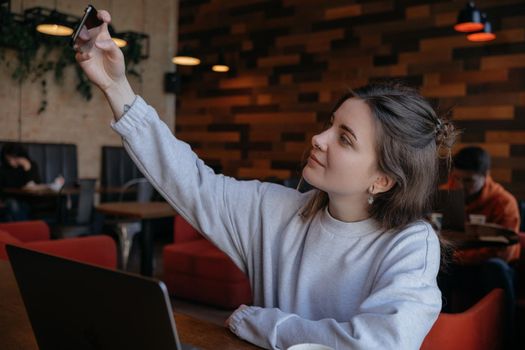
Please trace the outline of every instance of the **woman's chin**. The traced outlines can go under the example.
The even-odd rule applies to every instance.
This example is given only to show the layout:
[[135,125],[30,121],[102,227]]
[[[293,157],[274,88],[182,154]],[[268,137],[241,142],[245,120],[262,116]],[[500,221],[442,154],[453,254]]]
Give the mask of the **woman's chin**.
[[310,170],[308,166],[306,166],[303,168],[302,175],[303,179],[309,184],[314,187],[318,188],[318,185],[316,181],[315,180],[314,176],[310,173],[311,169]]

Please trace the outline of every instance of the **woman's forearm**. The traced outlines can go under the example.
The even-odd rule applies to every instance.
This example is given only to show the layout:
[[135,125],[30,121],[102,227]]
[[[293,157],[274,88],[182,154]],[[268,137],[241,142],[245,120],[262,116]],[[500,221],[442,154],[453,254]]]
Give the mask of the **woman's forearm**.
[[112,86],[103,91],[110,105],[114,115],[115,120],[119,120],[122,116],[127,111],[134,101],[136,96],[127,79],[124,80],[124,81],[118,84]]

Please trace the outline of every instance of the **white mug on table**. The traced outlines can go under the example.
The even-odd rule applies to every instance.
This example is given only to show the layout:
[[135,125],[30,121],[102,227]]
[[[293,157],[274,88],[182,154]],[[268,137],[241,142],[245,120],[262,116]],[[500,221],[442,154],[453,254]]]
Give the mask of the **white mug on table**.
[[323,345],[319,344],[309,343],[304,343],[302,344],[296,344],[286,349],[289,350],[334,350],[333,348]]
[[481,214],[469,214],[469,222],[472,224],[480,224],[482,225],[486,223],[486,216]]

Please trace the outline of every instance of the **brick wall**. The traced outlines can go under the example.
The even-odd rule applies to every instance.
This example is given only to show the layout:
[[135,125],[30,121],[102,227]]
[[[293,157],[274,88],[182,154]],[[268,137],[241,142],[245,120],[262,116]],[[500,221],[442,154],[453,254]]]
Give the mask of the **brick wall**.
[[[452,117],[464,132],[458,145],[478,144],[486,148],[493,157],[493,175],[521,198],[525,198],[525,0],[493,0],[477,1],[477,6],[488,13],[498,38],[490,43],[472,43],[452,28],[459,10],[465,5],[465,1],[425,0],[383,1],[247,0],[189,0],[180,2],[179,33],[179,48],[189,44],[203,60],[203,65],[194,68],[180,67],[182,85],[178,100],[176,126],[179,138],[189,142],[203,159],[226,174],[244,178],[286,178],[299,174],[302,155],[313,134],[319,130],[335,99],[348,87],[356,87],[385,77],[400,78],[417,87],[444,111],[454,106]],[[215,73],[208,70],[222,49],[233,70],[229,73]]]

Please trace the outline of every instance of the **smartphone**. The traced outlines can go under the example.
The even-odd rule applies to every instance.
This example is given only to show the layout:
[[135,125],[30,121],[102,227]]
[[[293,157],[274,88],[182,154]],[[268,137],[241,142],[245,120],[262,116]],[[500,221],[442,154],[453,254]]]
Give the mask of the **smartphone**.
[[73,47],[81,31],[84,26],[88,29],[99,26],[103,23],[97,16],[97,11],[94,6],[88,5],[85,10],[84,14],[79,24],[75,30],[71,37],[70,44]]

